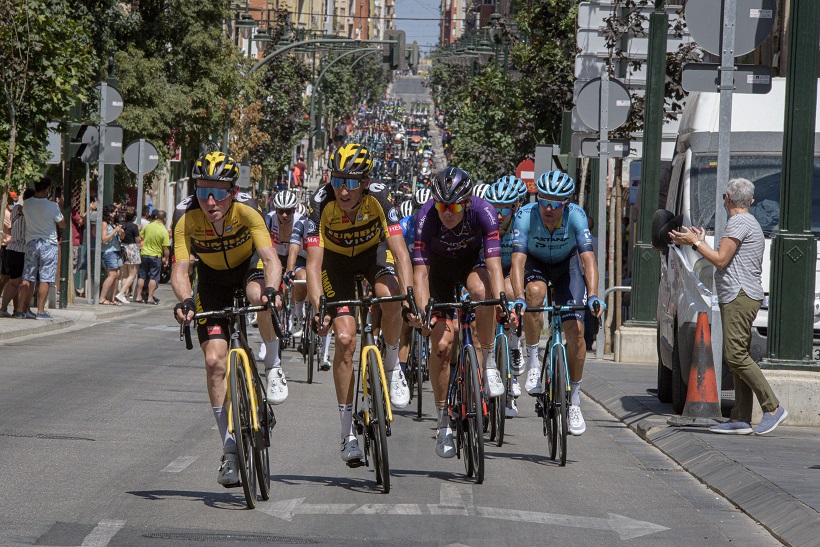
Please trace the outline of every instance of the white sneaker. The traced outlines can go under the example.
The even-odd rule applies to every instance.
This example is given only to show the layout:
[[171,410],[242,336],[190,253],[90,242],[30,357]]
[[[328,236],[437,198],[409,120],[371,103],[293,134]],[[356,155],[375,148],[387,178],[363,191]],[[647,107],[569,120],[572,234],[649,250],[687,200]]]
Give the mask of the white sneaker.
[[259,361],[263,361],[265,357],[266,353],[266,346],[264,342],[263,342],[260,347],[258,354],[257,352],[257,357]]
[[569,420],[568,429],[569,433],[575,436],[580,436],[585,432],[586,428],[585,422],[581,411],[580,406],[572,405],[569,407],[568,414]]
[[303,332],[300,321],[299,324],[291,329],[291,333],[293,338],[297,338],[301,336]]
[[517,379],[517,377],[513,376],[512,383],[512,396],[517,397],[521,395],[521,389]]
[[525,385],[525,391],[529,394],[534,396],[543,393],[543,387],[541,381],[541,373],[540,368],[529,368],[527,375],[527,379]]
[[496,397],[502,395],[505,389],[498,370],[494,368],[489,368],[484,371],[484,387],[485,391],[490,398]]
[[358,445],[358,439],[355,437],[350,437],[341,441],[341,459],[350,466],[357,466],[356,463],[361,466],[361,461],[364,457]]
[[392,371],[387,373],[389,382],[390,400],[394,408],[405,408],[409,403],[410,395],[406,380],[400,368],[397,368]]
[[505,417],[510,418],[517,417],[518,413],[517,405],[515,399],[509,398],[507,401],[507,406],[505,409]]
[[455,456],[455,450],[452,432],[447,433],[445,428],[443,428],[438,431],[436,438],[436,454],[442,458],[451,458]]
[[320,365],[320,370],[325,371],[329,371],[331,368],[331,362],[329,358],[330,357],[326,355],[322,357]]
[[276,405],[280,404],[286,400],[288,396],[288,389],[286,379],[281,367],[271,369],[267,372],[266,391],[267,399],[271,404]]

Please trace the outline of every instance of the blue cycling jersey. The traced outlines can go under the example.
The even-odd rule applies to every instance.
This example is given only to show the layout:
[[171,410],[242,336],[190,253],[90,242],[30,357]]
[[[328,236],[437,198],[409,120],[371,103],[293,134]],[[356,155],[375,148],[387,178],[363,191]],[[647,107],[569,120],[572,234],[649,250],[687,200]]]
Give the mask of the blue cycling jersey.
[[413,251],[415,239],[415,214],[411,214],[401,219],[399,223],[401,227],[404,239],[411,256],[413,255]]
[[514,232],[512,224],[508,225],[508,231],[502,235],[500,241],[502,270],[508,273],[511,267],[514,240],[513,236]]
[[591,235],[588,228],[588,223],[586,215],[582,208],[575,204],[569,204],[565,206],[560,223],[554,232],[550,232],[544,225],[541,219],[538,203],[531,203],[521,208],[515,215],[513,229],[513,252],[525,253],[546,264],[554,264],[567,260],[575,251],[579,253],[593,250]]

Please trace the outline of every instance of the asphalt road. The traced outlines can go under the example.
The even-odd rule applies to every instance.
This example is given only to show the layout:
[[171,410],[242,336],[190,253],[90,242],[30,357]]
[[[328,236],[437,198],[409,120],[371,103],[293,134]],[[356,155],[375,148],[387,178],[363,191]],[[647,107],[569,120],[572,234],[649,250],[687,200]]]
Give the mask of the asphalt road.
[[419,76],[404,76],[394,82],[391,91],[391,95],[399,96],[405,100],[405,104],[410,104],[414,101],[418,101],[433,102],[428,88],[422,85],[424,78]]
[[274,475],[271,500],[250,511],[245,509],[241,489],[224,489],[215,482],[221,448],[206,394],[201,352],[185,350],[165,303],[142,313],[65,332],[47,334],[0,344],[0,414],[0,460],[3,464],[0,506],[0,545],[225,545],[313,543],[338,545],[417,544],[448,545],[551,544],[574,545],[769,545],[778,544],[765,530],[638,437],[591,400],[583,399],[587,430],[583,436],[570,438],[568,466],[562,468],[546,458],[546,443],[529,397],[520,398],[521,415],[507,422],[508,439],[502,448],[487,446],[486,482],[478,486],[464,476],[462,461],[435,457],[432,395],[426,386],[426,416],[418,421],[410,411],[397,411],[390,444],[392,492],[385,496],[376,488],[372,468],[348,469],[339,458],[339,421],[330,373],[318,373],[315,384],[305,383],[306,369],[291,349],[285,353],[284,366],[290,381],[290,398],[275,410],[278,418],[271,455]]

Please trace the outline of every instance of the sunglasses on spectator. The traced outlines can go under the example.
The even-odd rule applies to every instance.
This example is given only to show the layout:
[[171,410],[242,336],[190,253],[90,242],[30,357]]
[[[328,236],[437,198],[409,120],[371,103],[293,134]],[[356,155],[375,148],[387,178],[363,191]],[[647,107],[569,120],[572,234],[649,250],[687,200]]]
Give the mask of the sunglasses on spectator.
[[566,199],[557,201],[538,197],[539,204],[544,207],[550,207],[554,210],[558,209],[562,207],[567,203]]
[[293,214],[295,209],[293,208],[289,208],[285,209],[276,209],[276,213],[280,215],[291,215]]
[[360,185],[360,179],[353,178],[337,177],[331,177],[331,184],[333,188],[338,189],[345,187],[350,191],[358,189]]
[[513,207],[495,207],[497,214],[500,214],[503,218],[512,213]]
[[220,201],[225,199],[232,195],[230,190],[218,188],[206,188],[198,187],[196,190],[196,195],[199,199],[206,200],[212,196],[215,201]]
[[435,202],[435,207],[438,212],[443,213],[447,211],[454,214],[463,211],[466,207],[466,202],[450,204]]

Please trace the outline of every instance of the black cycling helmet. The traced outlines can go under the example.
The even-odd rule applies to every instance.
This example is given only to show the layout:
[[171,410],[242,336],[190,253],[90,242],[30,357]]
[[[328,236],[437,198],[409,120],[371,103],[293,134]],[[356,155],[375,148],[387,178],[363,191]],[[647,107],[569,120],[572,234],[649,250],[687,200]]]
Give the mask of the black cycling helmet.
[[453,166],[445,168],[436,175],[432,185],[432,194],[435,201],[439,203],[449,204],[458,203],[463,201],[471,196],[472,182],[470,175],[465,171]]
[[237,162],[231,157],[220,151],[214,151],[206,154],[197,159],[194,166],[190,177],[197,180],[225,181],[234,185],[239,175],[239,168]]

